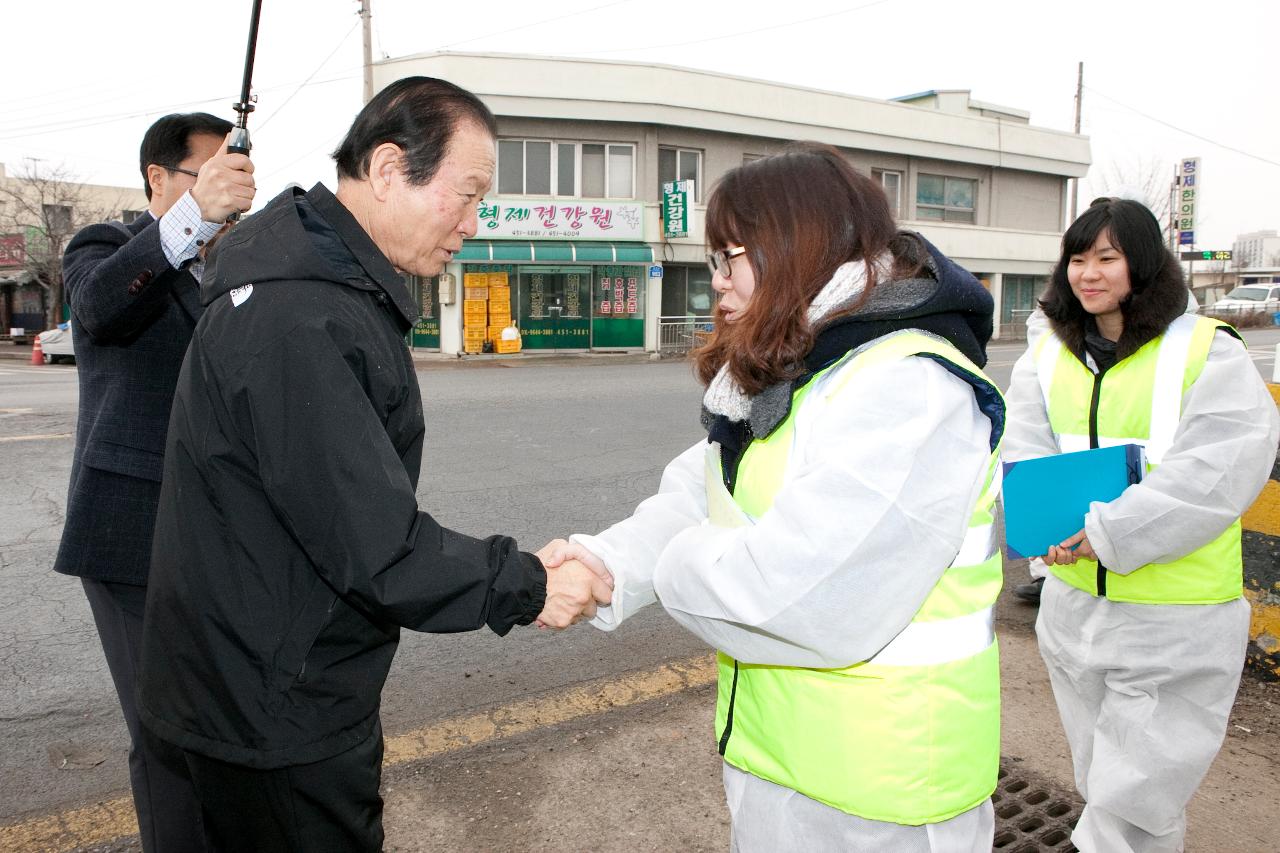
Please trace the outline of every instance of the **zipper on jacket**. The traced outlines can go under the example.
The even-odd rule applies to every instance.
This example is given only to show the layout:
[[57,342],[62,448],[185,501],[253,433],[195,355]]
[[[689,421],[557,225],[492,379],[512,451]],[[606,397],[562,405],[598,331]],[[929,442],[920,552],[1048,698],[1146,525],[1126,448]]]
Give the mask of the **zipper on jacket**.
[[309,644],[304,654],[303,661],[296,678],[296,683],[306,683],[306,677],[307,661],[311,651],[318,640],[320,635],[329,622],[329,618],[332,614],[339,599],[335,595],[332,599],[326,611],[326,619]]
[[[1095,374],[1090,405],[1089,418],[1089,449],[1095,449],[1099,448],[1098,423],[1098,412],[1100,404],[1100,395],[1103,378],[1106,371],[1102,370]],[[1107,570],[1099,560],[1097,567],[1096,582],[1096,593],[1098,597],[1106,597],[1106,578]]]
[[718,752],[723,757],[726,753],[733,726],[733,719],[739,672],[738,667],[738,663],[735,659],[734,664],[734,674],[731,689],[731,694],[728,707],[725,727],[718,745]]

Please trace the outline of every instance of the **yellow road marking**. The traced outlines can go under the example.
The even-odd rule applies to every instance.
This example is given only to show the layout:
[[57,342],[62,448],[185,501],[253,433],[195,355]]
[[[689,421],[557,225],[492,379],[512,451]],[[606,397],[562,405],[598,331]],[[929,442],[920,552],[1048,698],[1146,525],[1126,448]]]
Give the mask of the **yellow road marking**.
[[1280,482],[1268,479],[1255,503],[1244,514],[1241,520],[1242,526],[1246,529],[1272,536],[1280,537]]
[[[576,686],[558,694],[520,701],[485,711],[448,719],[420,729],[385,739],[384,768],[426,759],[613,709],[643,702],[709,684],[717,678],[714,656],[699,655],[614,679],[603,679]],[[9,853],[49,853],[109,842],[139,832],[131,797],[119,798],[54,814],[35,817],[19,823],[0,826],[0,849]]]
[[34,434],[0,437],[0,442],[34,441],[43,440],[69,438],[73,437],[73,433],[60,433],[58,434]]

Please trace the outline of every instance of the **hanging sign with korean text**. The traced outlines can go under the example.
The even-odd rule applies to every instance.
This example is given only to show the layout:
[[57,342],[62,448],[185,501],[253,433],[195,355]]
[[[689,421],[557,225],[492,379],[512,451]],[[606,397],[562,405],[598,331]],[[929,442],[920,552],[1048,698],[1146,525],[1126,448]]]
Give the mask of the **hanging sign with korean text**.
[[664,234],[667,238],[689,236],[689,203],[694,193],[693,180],[667,182],[663,183],[662,218]]
[[1197,193],[1200,185],[1200,158],[1185,158],[1180,162],[1177,180],[1177,207],[1175,211],[1175,222],[1178,235],[1178,245],[1183,246],[1194,245],[1195,215]]
[[643,241],[643,202],[582,201],[573,199],[522,199],[498,199],[482,202],[478,210],[479,230],[476,237],[484,239],[510,239],[619,240]]

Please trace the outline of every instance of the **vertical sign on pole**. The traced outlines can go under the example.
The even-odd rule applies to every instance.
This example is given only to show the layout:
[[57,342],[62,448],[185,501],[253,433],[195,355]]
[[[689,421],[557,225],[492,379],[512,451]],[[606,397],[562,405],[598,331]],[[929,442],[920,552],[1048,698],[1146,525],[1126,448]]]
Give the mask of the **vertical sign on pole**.
[[663,183],[663,197],[662,208],[664,233],[666,237],[687,237],[689,233],[689,202],[693,196],[693,180],[667,182]]
[[1179,168],[1176,219],[1179,246],[1193,246],[1195,242],[1194,234],[1197,193],[1200,186],[1200,158],[1182,158]]

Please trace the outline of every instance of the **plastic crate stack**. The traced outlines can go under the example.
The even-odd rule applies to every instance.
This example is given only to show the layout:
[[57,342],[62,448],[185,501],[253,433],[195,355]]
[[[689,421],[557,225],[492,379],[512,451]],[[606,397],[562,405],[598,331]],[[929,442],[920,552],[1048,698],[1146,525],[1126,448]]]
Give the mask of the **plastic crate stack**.
[[484,273],[466,273],[464,277],[464,318],[463,350],[468,353],[482,353],[486,336],[488,317],[488,301],[489,297],[488,276]]
[[503,330],[512,325],[511,308],[511,293],[507,272],[489,273],[488,282],[488,338],[493,341],[495,352],[500,353],[512,353],[519,352],[521,348],[521,340],[503,340]]

